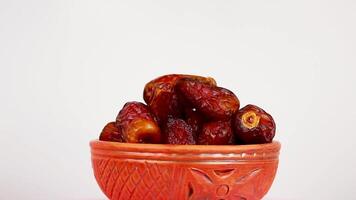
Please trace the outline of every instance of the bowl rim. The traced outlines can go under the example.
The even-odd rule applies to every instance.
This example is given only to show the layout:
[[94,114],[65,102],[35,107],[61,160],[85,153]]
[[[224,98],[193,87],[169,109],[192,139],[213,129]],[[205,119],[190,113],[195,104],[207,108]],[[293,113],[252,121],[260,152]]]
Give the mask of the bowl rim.
[[134,152],[158,152],[181,153],[232,153],[239,152],[260,151],[258,152],[267,151],[272,151],[279,152],[281,147],[281,143],[275,140],[270,143],[260,144],[235,145],[184,145],[162,144],[153,144],[131,143],[123,143],[117,142],[101,141],[97,139],[90,141],[90,145],[91,149],[115,151],[116,150],[120,151],[122,150]]

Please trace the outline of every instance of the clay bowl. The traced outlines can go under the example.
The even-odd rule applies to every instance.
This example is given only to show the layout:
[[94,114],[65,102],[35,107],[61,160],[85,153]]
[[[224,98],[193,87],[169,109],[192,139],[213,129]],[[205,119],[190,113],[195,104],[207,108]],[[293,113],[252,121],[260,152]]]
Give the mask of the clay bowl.
[[109,199],[113,200],[126,199],[169,199],[173,200],[194,199],[227,199],[254,200],[261,199],[267,192],[271,186],[275,176],[278,164],[279,151],[281,146],[279,142],[274,142],[269,144],[251,145],[223,145],[219,146],[191,145],[142,144],[107,142],[95,140],[90,142],[91,149],[92,163],[95,177],[101,189]]

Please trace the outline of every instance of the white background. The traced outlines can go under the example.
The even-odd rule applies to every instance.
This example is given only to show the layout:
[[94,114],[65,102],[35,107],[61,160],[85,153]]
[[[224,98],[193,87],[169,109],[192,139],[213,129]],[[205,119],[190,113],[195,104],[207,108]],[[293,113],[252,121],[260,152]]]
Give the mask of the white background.
[[322,0],[272,1],[208,1],[126,1],[110,0],[106,1],[38,0],[0,0],[0,185],[0,199],[22,199],[47,200],[59,199],[88,200],[105,199],[93,178],[90,160],[89,141],[98,137],[102,128],[107,122],[115,119],[117,113],[126,101],[141,100],[144,83],[157,76],[168,73],[189,73],[215,77],[219,85],[233,90],[241,100],[242,105],[249,103],[257,104],[272,114],[277,124],[277,140],[281,141],[282,147],[279,170],[273,186],[265,199],[274,200],[327,199],[356,199],[355,187],[356,171],[355,129],[356,119],[356,69],[356,1],[351,0],[329,1]]

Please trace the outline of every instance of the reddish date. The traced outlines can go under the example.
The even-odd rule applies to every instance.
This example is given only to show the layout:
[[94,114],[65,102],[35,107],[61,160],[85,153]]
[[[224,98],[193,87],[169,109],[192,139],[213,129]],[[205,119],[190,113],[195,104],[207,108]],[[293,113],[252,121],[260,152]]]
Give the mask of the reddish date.
[[110,122],[104,127],[100,135],[99,140],[105,141],[122,142],[123,142],[123,138],[121,130],[116,127],[115,122]]
[[146,103],[149,104],[151,103],[154,97],[155,96],[161,91],[170,91],[175,83],[180,77],[181,79],[181,75],[177,74],[168,74],[170,75],[165,75],[157,78],[149,82],[145,85],[144,90],[143,97]]
[[197,142],[198,144],[207,145],[226,145],[233,144],[234,142],[234,136],[232,128],[231,123],[230,121],[213,121],[215,122],[211,122],[204,124],[201,132],[199,135]]
[[195,141],[193,137],[193,132],[191,126],[188,125],[184,120],[180,119],[175,119],[169,118],[165,130],[166,143],[169,144],[195,144]]
[[188,78],[184,78],[177,81],[176,88],[178,93],[180,97],[185,98],[183,99],[192,105],[190,106],[197,108],[197,110],[209,118],[216,120],[225,119],[229,119],[239,108],[240,103],[238,99],[234,93],[224,88],[220,87],[213,86]]
[[160,143],[161,139],[161,134],[160,129],[153,116],[149,111],[148,107],[142,103],[138,102],[127,102],[124,106],[118,115],[116,121],[116,125],[122,132],[123,138],[126,142],[133,143]]
[[273,138],[275,134],[275,123],[271,115],[262,109],[254,105],[247,105],[236,113],[234,124],[235,129],[235,133],[238,140],[243,142],[245,144],[253,144],[268,143],[272,142]]
[[216,85],[215,79],[198,76],[179,74],[170,74],[168,75],[162,76],[155,79],[146,84],[144,90],[143,97],[145,101],[150,108],[152,112],[157,118],[160,124],[165,124],[168,118],[177,118],[182,116],[182,107],[179,102],[178,97],[175,91],[175,85],[178,80],[185,77],[189,77],[197,81],[211,85]]
[[239,110],[240,106],[239,100],[234,93],[229,90],[216,85],[216,81],[212,78],[193,75],[177,74],[168,74],[154,79],[146,84],[143,93],[143,97],[148,106],[139,102],[127,102],[120,111],[115,122],[108,123],[103,129],[99,137],[100,140],[105,141],[139,143],[193,144],[212,145],[247,144],[255,144],[272,142],[275,132],[275,123],[272,117],[262,109],[254,105],[249,105]]
[[197,111],[197,109],[189,107],[185,109],[184,115],[184,119],[192,128],[194,138],[197,139],[197,137],[201,130],[202,126],[206,120],[202,114]]
[[144,93],[143,95],[145,102],[149,104],[152,100],[153,97],[154,99],[155,94],[160,92],[161,91],[168,91],[172,90],[177,80],[181,79],[182,78],[190,78],[207,84],[216,86],[216,82],[213,78],[209,77],[205,77],[193,75],[179,74],[170,74],[162,76],[161,76],[147,83],[144,88]]

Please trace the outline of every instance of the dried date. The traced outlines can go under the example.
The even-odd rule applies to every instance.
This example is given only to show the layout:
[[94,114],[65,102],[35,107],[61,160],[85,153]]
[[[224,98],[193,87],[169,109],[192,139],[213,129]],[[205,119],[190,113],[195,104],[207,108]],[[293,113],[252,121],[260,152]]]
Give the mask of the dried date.
[[165,124],[168,118],[178,118],[182,117],[183,113],[183,105],[179,101],[178,97],[175,91],[176,82],[182,78],[186,78],[188,77],[194,80],[210,85],[217,85],[213,78],[197,76],[193,75],[175,74],[170,74],[168,75],[162,76],[155,79],[146,84],[144,90],[143,97],[145,101],[150,108],[153,114],[157,117],[160,124]]
[[161,134],[160,129],[152,114],[149,111],[148,107],[142,103],[138,102],[127,102],[117,116],[116,122],[116,126],[121,130],[123,135],[123,139],[127,142],[132,143],[160,143],[161,139]]
[[247,105],[236,113],[234,124],[235,130],[235,134],[238,140],[245,144],[253,144],[268,143],[272,142],[273,138],[275,135],[275,123],[271,115],[262,109],[254,105]]
[[165,130],[166,143],[169,144],[195,144],[195,141],[193,136],[193,132],[191,126],[187,124],[184,120],[180,119],[175,119],[169,118]]
[[234,93],[224,88],[220,87],[213,86],[206,84],[187,78],[183,78],[178,81],[176,85],[176,89],[180,96],[192,106],[209,118],[216,120],[229,119],[239,108],[240,103],[238,99]]
[[207,145],[227,145],[232,144],[234,143],[234,139],[233,130],[231,125],[231,121],[213,121],[215,122],[211,122],[204,124],[201,132],[199,135],[197,142],[198,144]]
[[123,142],[123,136],[121,130],[116,127],[116,123],[114,122],[110,122],[104,127],[100,135],[99,140],[106,141],[119,142]]

